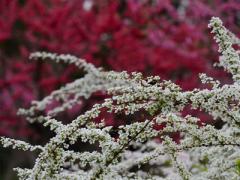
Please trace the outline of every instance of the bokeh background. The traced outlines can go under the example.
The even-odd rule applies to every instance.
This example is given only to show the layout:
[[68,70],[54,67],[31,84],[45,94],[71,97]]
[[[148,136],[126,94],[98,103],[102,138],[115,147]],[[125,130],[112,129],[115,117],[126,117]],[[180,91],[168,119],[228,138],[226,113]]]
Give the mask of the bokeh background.
[[[234,0],[0,0],[0,135],[26,140],[30,142],[44,144],[51,135],[48,130],[41,128],[41,125],[34,124],[30,125],[23,119],[15,114],[19,107],[29,107],[31,100],[39,100],[54,90],[66,83],[83,76],[83,72],[79,71],[75,67],[62,64],[48,63],[39,61],[33,62],[28,60],[29,53],[37,51],[45,51],[72,54],[85,59],[89,62],[106,70],[114,70],[118,71],[127,70],[128,72],[139,71],[146,75],[158,75],[165,79],[170,79],[186,90],[201,86],[197,75],[202,72],[214,77],[225,83],[230,81],[228,75],[220,69],[211,67],[218,59],[217,47],[207,26],[209,20],[213,15],[221,18],[226,26],[237,35],[240,36],[240,0]],[[12,168],[20,165],[27,167],[32,165],[34,158],[34,154],[15,151],[0,148],[0,179],[15,179]],[[60,119],[70,122],[72,114],[80,113],[105,95],[97,93],[79,109],[61,115]],[[106,120],[109,125],[117,125],[113,116],[108,116]],[[210,121],[206,115],[196,112],[205,121]]]

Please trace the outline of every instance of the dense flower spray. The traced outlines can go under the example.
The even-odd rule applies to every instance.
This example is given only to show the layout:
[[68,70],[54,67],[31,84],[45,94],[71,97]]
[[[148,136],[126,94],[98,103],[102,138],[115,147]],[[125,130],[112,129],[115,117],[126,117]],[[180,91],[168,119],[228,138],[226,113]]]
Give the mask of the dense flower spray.
[[[15,168],[20,179],[87,179],[91,180],[100,179],[181,179],[187,180],[192,179],[197,180],[214,179],[240,179],[240,140],[239,136],[240,124],[239,102],[240,94],[240,66],[239,51],[234,49],[233,45],[240,45],[239,39],[224,27],[220,18],[213,17],[209,24],[215,39],[219,46],[219,52],[221,53],[219,65],[232,75],[233,84],[223,84],[204,74],[200,74],[201,82],[212,86],[208,89],[197,89],[185,91],[170,81],[163,80],[156,76],[145,77],[140,73],[133,73],[109,71],[105,71],[71,55],[60,55],[42,52],[33,53],[30,59],[47,59],[75,64],[79,68],[86,72],[85,76],[55,91],[40,101],[34,101],[29,109],[20,109],[19,114],[25,116],[29,122],[38,122],[50,128],[56,134],[45,146],[31,145],[22,141],[1,137],[1,143],[7,147],[40,152],[32,169]],[[71,108],[81,102],[82,98],[87,98],[93,93],[100,90],[107,91],[110,96],[102,103],[96,104],[91,108],[66,125],[62,123],[55,118],[58,113]],[[115,128],[105,125],[104,121],[97,123],[93,120],[99,116],[103,110],[116,114],[121,113],[128,115],[140,112],[146,115],[143,121],[137,121],[133,119],[130,123]],[[199,109],[206,112],[212,116],[214,120],[219,119],[224,122],[223,127],[217,128],[212,125],[201,123],[200,119],[191,115],[182,116],[181,112],[188,104],[193,109]],[[97,146],[96,150],[79,152],[73,150],[71,146],[78,141],[86,142]],[[179,132],[181,136],[180,142],[176,143],[169,135],[174,132]],[[165,125],[159,130],[154,129],[154,124]],[[53,102],[59,102],[53,108],[47,108]]]

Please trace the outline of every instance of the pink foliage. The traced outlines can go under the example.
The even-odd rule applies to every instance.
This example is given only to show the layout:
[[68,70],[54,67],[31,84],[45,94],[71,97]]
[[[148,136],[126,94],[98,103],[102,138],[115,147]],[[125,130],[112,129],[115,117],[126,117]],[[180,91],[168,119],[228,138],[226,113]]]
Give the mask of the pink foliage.
[[[209,42],[207,23],[211,16],[219,16],[233,32],[238,33],[240,4],[237,0],[223,1],[225,0],[201,1],[195,0],[187,1],[165,0],[122,0],[118,1],[112,0],[73,0],[69,1],[59,0],[0,0],[0,56],[1,62],[0,79],[0,134],[28,136],[30,132],[23,121],[15,115],[18,108],[24,106],[28,106],[31,100],[41,98],[64,83],[70,81],[76,77],[81,77],[82,73],[69,66],[48,64],[40,62],[27,62],[27,58],[30,52],[43,50],[53,52],[75,54],[98,66],[119,71],[125,70],[130,71],[140,71],[147,75],[151,74],[158,75],[165,79],[171,79],[185,89],[191,89],[199,86],[198,73],[203,72],[213,76],[217,76],[224,81],[228,81],[226,75],[220,71],[213,70],[211,65],[216,59],[216,47],[213,42]],[[109,115],[108,124],[112,122],[113,117]]]

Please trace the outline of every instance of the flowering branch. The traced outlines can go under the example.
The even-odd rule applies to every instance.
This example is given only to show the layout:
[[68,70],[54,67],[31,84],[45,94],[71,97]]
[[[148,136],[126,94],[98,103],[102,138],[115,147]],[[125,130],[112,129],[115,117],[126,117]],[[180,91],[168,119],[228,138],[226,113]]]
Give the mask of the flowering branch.
[[[219,18],[212,17],[209,26],[215,35],[215,39],[219,46],[219,50],[222,55],[220,59],[220,65],[233,75],[233,84],[221,85],[219,81],[204,74],[200,75],[201,82],[213,85],[211,89],[195,89],[191,91],[184,91],[177,85],[170,81],[162,80],[157,76],[143,77],[142,73],[113,72],[115,71],[106,72],[87,63],[83,60],[69,55],[58,55],[44,52],[31,54],[31,59],[48,59],[70,63],[75,65],[86,72],[85,76],[53,92],[42,100],[33,102],[29,109],[20,109],[19,114],[25,116],[31,122],[38,122],[50,127],[56,134],[45,146],[32,146],[27,143],[7,138],[0,138],[5,148],[9,146],[24,150],[41,150],[32,169],[15,168],[20,179],[137,179],[182,179],[186,180],[195,179],[222,179],[239,178],[238,161],[240,157],[240,129],[240,115],[239,111],[240,87],[239,83],[240,71],[239,53],[231,46],[239,42],[238,38],[225,28]],[[95,104],[91,109],[80,115],[66,126],[53,117],[59,113],[81,102],[82,98],[87,99],[95,91],[106,91],[111,97],[105,99],[103,103]],[[145,119],[141,121],[132,120],[130,124],[119,126],[116,131],[116,135],[111,134],[113,127],[98,123],[94,121],[104,109],[111,113],[124,113],[125,115],[141,113]],[[222,120],[225,124],[218,129],[212,125],[200,123],[201,119],[191,115],[183,116],[182,112],[187,105],[194,109],[200,109],[210,114],[213,118]],[[78,141],[91,143],[99,147],[94,152],[73,152],[69,147]],[[180,133],[181,139],[178,144],[169,136],[176,132]],[[59,101],[60,105],[50,110],[46,111],[47,106],[54,101]],[[163,129],[157,130],[154,125],[163,125]],[[43,115],[45,110],[47,115]]]

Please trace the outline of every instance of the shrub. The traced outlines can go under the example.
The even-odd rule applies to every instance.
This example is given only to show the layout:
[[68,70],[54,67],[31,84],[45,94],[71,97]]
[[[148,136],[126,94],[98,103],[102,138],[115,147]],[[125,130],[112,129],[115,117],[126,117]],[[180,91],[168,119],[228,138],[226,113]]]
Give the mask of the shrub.
[[[221,53],[219,65],[232,75],[233,83],[223,85],[218,81],[204,74],[199,75],[202,83],[211,85],[211,89],[197,89],[185,91],[170,81],[162,80],[157,76],[151,76],[144,78],[142,74],[134,72],[130,74],[126,72],[105,71],[71,55],[60,55],[42,52],[32,54],[30,59],[45,59],[54,60],[58,62],[63,61],[75,65],[86,72],[85,76],[55,91],[40,101],[34,101],[29,109],[20,109],[18,113],[25,116],[29,122],[38,122],[50,128],[56,134],[45,146],[31,145],[23,141],[2,137],[1,141],[4,147],[8,147],[39,152],[38,157],[32,169],[15,168],[20,179],[144,179],[238,179],[240,175],[239,168],[240,150],[239,132],[240,120],[239,108],[240,88],[240,66],[239,53],[232,45],[240,45],[240,40],[223,26],[219,18],[213,17],[209,25],[219,46],[219,52]],[[81,102],[81,98],[87,98],[94,92],[101,90],[106,91],[112,96],[105,99],[103,103],[96,104],[89,110],[79,116],[70,123],[66,125],[54,118],[58,113],[72,107]],[[105,110],[113,114],[123,113],[127,115],[142,112],[144,121],[137,121],[133,119],[130,123],[114,129],[110,126],[106,126],[103,121],[97,124],[94,120]],[[191,115],[182,116],[181,112],[188,104],[193,109],[199,109],[210,114],[214,120],[221,119],[224,123],[223,127],[217,128],[209,124],[202,123],[200,119]],[[78,152],[71,146],[78,141],[86,142],[95,146],[94,151],[88,151]],[[173,132],[180,132],[181,140],[177,143],[168,135]],[[162,129],[158,130],[154,128],[154,124],[163,125]],[[54,101],[54,106],[49,107]]]
[[[145,75],[157,75],[170,80],[179,85],[186,91],[200,86],[197,74],[204,72],[211,76],[219,76],[225,83],[229,80],[223,72],[212,68],[212,63],[217,61],[216,47],[206,35],[207,29],[204,23],[212,16],[220,16],[231,30],[238,33],[239,23],[239,10],[240,6],[238,0],[190,0],[143,0],[139,1],[133,0],[100,0],[96,1],[90,0],[1,0],[0,5],[0,57],[1,61],[0,80],[0,102],[1,106],[0,115],[0,134],[13,137],[28,137],[32,135],[26,123],[15,115],[19,107],[28,107],[32,99],[39,100],[62,85],[82,76],[82,72],[75,69],[71,66],[67,67],[45,64],[39,61],[32,63],[25,61],[31,51],[48,51],[62,54],[69,53],[83,58],[97,66],[103,67],[107,70],[126,71],[131,72],[136,71],[141,72]],[[108,122],[113,125],[118,118],[109,115]],[[66,122],[73,117],[64,118]],[[93,99],[89,100],[90,104],[94,103]],[[202,117],[203,122],[208,119]],[[90,105],[83,103],[85,107]]]

